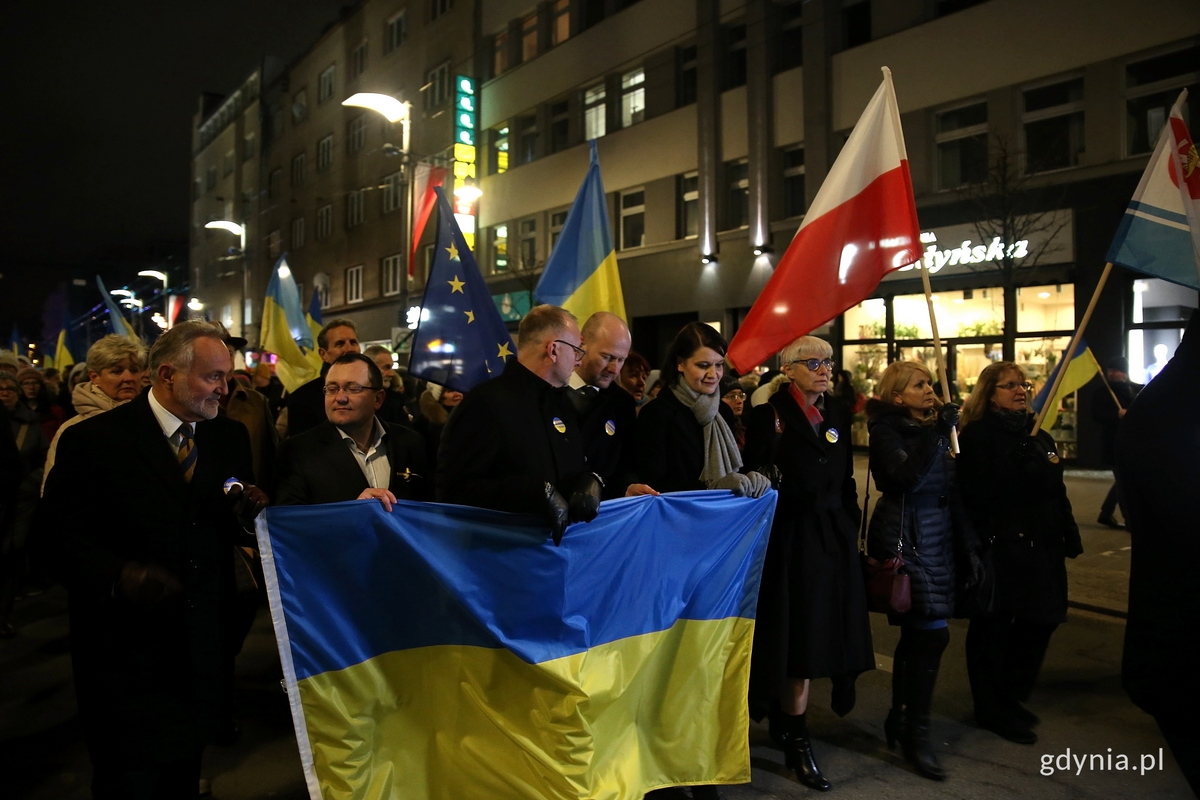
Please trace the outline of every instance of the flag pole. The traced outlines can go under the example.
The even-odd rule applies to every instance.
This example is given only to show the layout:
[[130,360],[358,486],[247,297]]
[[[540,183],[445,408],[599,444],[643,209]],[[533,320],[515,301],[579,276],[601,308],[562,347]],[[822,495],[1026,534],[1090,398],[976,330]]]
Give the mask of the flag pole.
[[1117,406],[1119,410],[1125,410],[1124,407],[1112,388],[1110,383],[1107,379],[1102,368],[1099,374],[1100,378]]
[[[919,268],[922,278],[923,286],[929,312],[936,356],[938,376],[942,386],[943,403],[950,403],[949,382],[934,308],[928,271],[923,264]],[[950,432],[951,452],[957,456],[959,450],[957,430],[952,427]]]
[[[1066,352],[1067,363],[1069,363],[1081,339],[1104,287],[1113,267],[1112,262],[1107,262],[1081,320],[1071,340]],[[1036,436],[1040,430],[1043,422],[1052,405],[1056,400],[1059,387],[1066,373],[1066,363],[1063,368],[1059,369],[1048,395],[1047,400],[1038,415],[1030,436]]]

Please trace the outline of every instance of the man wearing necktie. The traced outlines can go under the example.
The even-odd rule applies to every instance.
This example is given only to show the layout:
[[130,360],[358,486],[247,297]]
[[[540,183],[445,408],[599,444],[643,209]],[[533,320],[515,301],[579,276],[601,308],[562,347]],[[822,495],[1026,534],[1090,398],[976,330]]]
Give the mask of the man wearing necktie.
[[92,784],[94,798],[153,798],[197,795],[201,749],[228,719],[228,687],[221,678],[228,659],[223,613],[235,595],[230,548],[241,540],[249,544],[252,521],[267,503],[267,497],[254,483],[249,437],[243,424],[217,415],[231,362],[219,325],[189,320],[164,333],[148,353],[152,386],[131,402],[66,429],[60,441],[56,466],[46,485],[40,516],[50,564],[58,568],[69,593],[72,657],[80,717],[94,769]]

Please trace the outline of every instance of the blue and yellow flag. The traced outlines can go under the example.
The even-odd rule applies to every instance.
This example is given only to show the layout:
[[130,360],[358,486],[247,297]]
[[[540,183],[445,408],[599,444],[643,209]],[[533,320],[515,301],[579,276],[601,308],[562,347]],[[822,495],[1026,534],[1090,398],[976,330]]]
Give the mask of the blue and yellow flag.
[[539,302],[561,306],[574,314],[581,323],[596,311],[609,311],[624,319],[626,315],[621,284],[598,159],[596,142],[592,139],[589,169],[569,213],[534,293]]
[[286,260],[286,252],[277,261],[268,284],[263,309],[259,347],[277,355],[276,373],[289,392],[320,375],[321,359],[315,348],[314,335],[305,317],[297,285]]
[[445,197],[441,186],[435,188],[437,199],[437,230],[434,257],[424,295],[417,329],[413,336],[409,372],[418,377],[464,393],[480,383],[501,373],[507,358],[515,355],[516,348]]
[[596,521],[570,526],[559,549],[551,545],[544,527],[532,518],[464,507],[400,501],[389,514],[375,501],[270,509],[259,518],[258,535],[291,707],[310,795],[316,798],[634,800],[652,788],[675,785],[749,782],[747,694],[752,636],[762,563],[774,512],[775,492],[754,500],[722,492],[691,492],[604,502]]
[[137,337],[112,298],[100,276],[96,274],[96,283],[109,314],[109,321],[112,333],[138,340]]
[[1061,398],[1073,393],[1091,381],[1094,376],[1102,372],[1100,365],[1084,339],[1081,337],[1073,356],[1068,361],[1066,351],[1048,378],[1046,383],[1031,402],[1035,413],[1040,413],[1047,401],[1048,395],[1059,371],[1066,364],[1066,372],[1042,424],[1043,429],[1050,430],[1057,420]]

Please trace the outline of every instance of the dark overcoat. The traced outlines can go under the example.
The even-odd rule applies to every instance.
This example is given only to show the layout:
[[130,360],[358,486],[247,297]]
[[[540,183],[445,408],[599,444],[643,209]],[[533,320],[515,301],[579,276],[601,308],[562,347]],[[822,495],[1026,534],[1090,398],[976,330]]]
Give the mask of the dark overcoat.
[[514,512],[541,513],[545,506],[545,483],[550,483],[563,492],[565,484],[585,470],[582,430],[563,391],[552,386],[514,359],[509,360],[502,375],[473,388],[452,412],[442,434],[437,467],[437,501]]
[[857,532],[860,515],[853,472],[849,409],[830,397],[825,397],[822,422],[816,432],[786,387],[745,415],[747,430],[745,456],[747,463],[757,466],[773,463],[781,472],[776,512],[764,563],[755,628],[751,683],[752,707],[770,704],[787,678],[816,678],[862,672],[874,668],[874,656],[857,543]]
[[588,469],[601,477],[604,482],[603,499],[622,497],[630,484],[637,482],[633,441],[637,416],[636,404],[631,395],[614,382],[605,388],[597,390],[590,401],[574,404],[579,417],[584,439],[584,448]]
[[295,436],[312,429],[327,420],[325,410],[323,390],[325,383],[325,377],[331,365],[323,362],[320,375],[307,383],[303,384],[287,396],[285,402],[287,410],[287,437]]
[[1034,418],[1029,416],[1024,430],[1007,427],[998,415],[990,411],[964,427],[960,435],[960,452],[956,464],[964,505],[982,544],[992,547],[996,584],[995,611],[1026,621],[1045,625],[1065,623],[1067,607],[1067,577],[1064,559],[1083,550],[1063,478],[1063,467],[1053,438],[1043,429],[1028,446]]
[[[68,590],[72,656],[80,718],[93,753],[110,757],[130,769],[192,757],[229,714],[222,684],[224,610],[233,597],[232,546],[251,543],[236,518],[222,487],[227,478],[254,481],[248,433],[242,423],[223,417],[200,422],[195,427],[196,466],[191,484],[184,481],[174,450],[160,428],[144,392],[132,401],[65,429],[58,446],[56,463],[45,488],[39,521],[52,567],[58,570]],[[172,572],[183,584],[183,593],[153,605],[135,604],[115,595],[114,587],[124,565],[131,561],[155,564]]]
[[[276,505],[300,505],[339,502],[356,499],[369,485],[357,461],[335,426],[328,421],[296,437],[290,437],[280,445],[277,467],[278,483]],[[392,475],[388,487],[399,500],[432,500],[433,477],[427,464],[424,443],[420,436],[407,427],[383,422],[384,432],[382,443],[386,449]]]
[[707,487],[700,477],[705,464],[705,449],[703,428],[696,420],[692,410],[681,403],[669,386],[663,388],[657,397],[645,405],[637,417],[634,440],[635,468],[640,481],[660,492],[701,490]]

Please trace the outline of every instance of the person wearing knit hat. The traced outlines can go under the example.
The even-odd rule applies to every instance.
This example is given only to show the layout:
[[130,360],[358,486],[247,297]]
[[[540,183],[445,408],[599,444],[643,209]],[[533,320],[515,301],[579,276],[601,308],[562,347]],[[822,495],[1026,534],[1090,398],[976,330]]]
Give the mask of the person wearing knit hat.
[[16,355],[10,351],[0,350],[0,372],[7,372],[14,375],[21,369],[21,364]]

